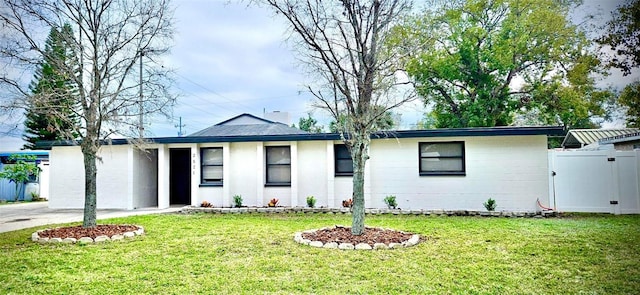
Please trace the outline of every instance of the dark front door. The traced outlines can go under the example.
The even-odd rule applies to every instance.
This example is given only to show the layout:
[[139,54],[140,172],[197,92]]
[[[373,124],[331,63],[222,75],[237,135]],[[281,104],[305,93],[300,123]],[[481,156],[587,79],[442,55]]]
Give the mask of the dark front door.
[[178,149],[170,149],[170,204],[190,204],[191,188],[191,155],[189,148],[180,148]]

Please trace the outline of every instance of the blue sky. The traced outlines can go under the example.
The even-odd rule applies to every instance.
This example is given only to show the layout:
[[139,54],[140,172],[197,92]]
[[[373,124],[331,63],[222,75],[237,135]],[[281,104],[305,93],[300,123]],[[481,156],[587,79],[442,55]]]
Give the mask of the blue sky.
[[[265,112],[278,111],[289,112],[293,124],[310,112],[325,125],[329,120],[327,115],[311,107],[313,97],[305,91],[304,85],[311,82],[304,74],[304,69],[296,59],[296,54],[285,40],[288,36],[286,24],[263,7],[247,7],[246,3],[231,1],[182,0],[173,2],[175,6],[176,32],[172,51],[162,63],[176,70],[176,92],[179,97],[171,119],[160,117],[146,118],[146,127],[152,137],[176,136],[178,132],[178,120],[182,116],[183,132],[189,134],[242,113],[249,113],[260,116]],[[18,150],[23,144],[20,138],[20,131],[16,130],[6,135],[11,126],[22,126],[18,118],[12,121],[0,123],[0,151]],[[618,1],[598,0],[586,0],[583,9],[574,14],[577,21],[587,13],[599,13],[604,20],[616,6]],[[396,111],[402,114],[402,128],[410,128],[421,116],[424,110],[420,102],[402,107]],[[622,78],[619,74],[613,75],[600,84],[624,85],[633,79],[638,79],[638,72],[631,77]]]

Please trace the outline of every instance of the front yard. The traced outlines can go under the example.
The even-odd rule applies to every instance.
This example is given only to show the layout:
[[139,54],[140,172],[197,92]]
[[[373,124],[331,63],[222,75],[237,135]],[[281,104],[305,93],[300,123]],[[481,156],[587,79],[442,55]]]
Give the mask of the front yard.
[[392,228],[417,233],[426,238],[413,248],[373,251],[351,251],[320,249],[299,245],[292,240],[294,232],[338,224],[350,225],[350,216],[317,214],[231,214],[223,215],[201,214],[184,215],[174,214],[130,217],[108,220],[112,223],[136,224],[145,227],[146,235],[130,240],[91,245],[36,244],[29,240],[33,229],[0,234],[0,293],[113,294],[129,293],[218,294],[242,293],[253,294],[271,293],[368,294],[498,293],[502,294],[549,293],[630,294],[640,291],[640,216],[583,216],[568,218],[535,219],[509,218],[398,216],[367,216],[366,225]]

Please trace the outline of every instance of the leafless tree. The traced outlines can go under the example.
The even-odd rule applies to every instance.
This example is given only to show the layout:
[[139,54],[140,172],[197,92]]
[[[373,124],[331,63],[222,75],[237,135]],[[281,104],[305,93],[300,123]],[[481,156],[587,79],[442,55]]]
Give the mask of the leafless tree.
[[385,46],[386,39],[390,36],[391,28],[410,7],[409,0],[374,0],[366,1],[348,0],[334,1],[312,0],[263,0],[257,2],[265,4],[286,19],[292,31],[292,38],[300,54],[302,62],[308,65],[311,72],[320,76],[318,85],[307,87],[317,100],[318,106],[330,112],[336,122],[340,122],[340,132],[345,143],[349,149],[353,160],[353,211],[352,234],[359,235],[364,234],[364,168],[369,156],[368,151],[372,134],[376,131],[376,121],[388,111],[414,98],[402,92],[394,91],[402,81],[396,63],[397,57],[393,49]]
[[[28,101],[39,100],[38,106],[53,116],[62,116],[60,120],[65,120],[64,112],[56,112],[58,106],[50,103],[45,94],[35,98],[30,96],[26,75],[30,74],[45,53],[44,44],[46,33],[52,27],[61,27],[68,22],[75,32],[73,40],[65,40],[73,46],[67,60],[57,65],[63,75],[69,78],[74,103],[73,112],[76,123],[71,130],[60,130],[73,138],[77,138],[84,158],[85,176],[85,201],[83,227],[92,227],[96,225],[96,181],[98,153],[105,140],[114,135],[130,136],[139,122],[139,115],[168,111],[175,100],[169,92],[170,82],[168,71],[154,61],[156,57],[168,51],[173,32],[173,10],[168,0],[0,0],[0,58],[1,62],[0,86],[4,93],[13,93],[3,104],[15,107],[24,107]],[[144,74],[141,68],[144,60]]]

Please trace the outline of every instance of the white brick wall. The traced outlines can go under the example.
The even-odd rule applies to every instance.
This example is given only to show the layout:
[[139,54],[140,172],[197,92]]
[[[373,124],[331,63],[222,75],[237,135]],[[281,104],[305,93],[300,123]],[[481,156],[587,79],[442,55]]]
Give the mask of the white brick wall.
[[[365,193],[368,208],[385,208],[383,198],[388,195],[396,195],[399,207],[405,209],[458,209],[483,210],[482,203],[490,197],[497,201],[497,210],[536,210],[536,198],[548,200],[548,171],[546,135],[534,136],[514,136],[386,139],[372,141],[366,176]],[[265,206],[271,198],[279,198],[281,206],[306,206],[306,197],[312,195],[317,199],[316,206],[341,207],[341,201],[352,197],[352,177],[334,177],[333,144],[340,141],[308,141],[303,142],[261,142],[189,144],[195,154],[192,170],[192,205],[199,205],[204,199],[218,206],[232,206],[232,195],[241,194],[246,206]],[[179,145],[158,146],[158,181],[153,189],[153,181],[146,181],[152,192],[135,191],[135,184],[141,181],[139,177],[132,177],[133,172],[141,173],[152,168],[142,165],[128,146],[104,146],[100,153],[104,162],[98,165],[98,208],[120,208],[131,209],[153,199],[153,194],[159,195],[160,207],[168,206],[168,149]],[[50,208],[82,208],[84,200],[84,171],[79,147],[54,147],[51,153],[51,163]],[[420,176],[418,169],[419,158],[418,143],[436,141],[465,141],[466,176]],[[292,187],[265,187],[264,147],[271,145],[292,145]],[[223,187],[200,187],[199,148],[222,145],[225,149]]]

